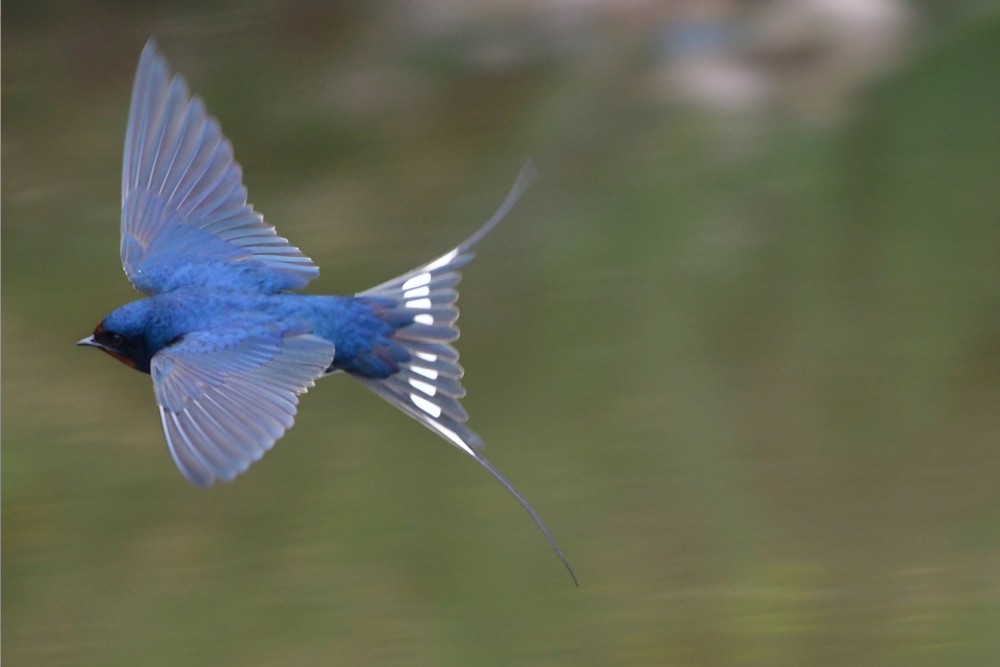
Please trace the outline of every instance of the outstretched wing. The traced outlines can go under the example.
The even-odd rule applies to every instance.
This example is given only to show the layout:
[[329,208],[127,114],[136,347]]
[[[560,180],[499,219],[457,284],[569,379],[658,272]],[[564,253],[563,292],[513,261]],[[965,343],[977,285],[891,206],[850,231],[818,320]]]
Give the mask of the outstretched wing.
[[258,327],[250,331],[236,328],[203,331],[190,334],[154,355],[151,365],[151,374],[164,432],[174,461],[188,480],[200,486],[207,486],[217,479],[232,480],[262,456],[293,424],[299,394],[306,392],[333,362],[334,346],[328,341],[308,333],[282,333]]
[[[240,166],[234,160],[231,144],[222,134],[217,120],[207,114],[202,100],[191,97],[184,79],[178,75],[171,78],[165,59],[158,53],[154,40],[149,41],[142,52],[133,90],[124,151],[122,190],[121,259],[128,278],[138,290],[151,294],[179,286],[178,282],[204,280],[197,272],[180,270],[187,266],[210,264],[234,269],[233,274],[252,267],[255,277],[265,276],[270,287],[276,290],[299,289],[319,274],[318,266],[281,236],[248,204]],[[245,264],[238,268],[233,263]]]

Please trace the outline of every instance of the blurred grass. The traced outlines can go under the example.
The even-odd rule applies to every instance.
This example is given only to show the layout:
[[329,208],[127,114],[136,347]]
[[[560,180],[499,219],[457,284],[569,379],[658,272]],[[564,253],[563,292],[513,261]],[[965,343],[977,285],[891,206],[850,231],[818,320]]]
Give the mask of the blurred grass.
[[[833,127],[775,117],[750,125],[654,103],[621,71],[582,73],[542,57],[495,68],[471,66],[449,39],[408,42],[375,12],[254,4],[249,9],[105,5],[61,13],[5,2],[3,102],[3,658],[12,665],[539,664],[990,665],[1000,653],[1000,449],[1000,195],[1000,91],[994,83],[1000,28],[987,11],[930,31],[902,69],[861,94],[856,118]],[[224,124],[257,208],[324,268],[312,291],[351,293],[409,268],[461,239],[493,210],[525,155],[535,155],[544,177],[483,247],[463,282],[463,358],[472,424],[490,444],[489,456],[540,510],[581,577],[576,591],[514,501],[472,464],[344,378],[323,382],[304,399],[297,425],[267,458],[237,482],[202,492],[184,483],[164,450],[147,377],[72,348],[108,310],[134,297],[117,260],[117,173],[134,59],[149,32]]]

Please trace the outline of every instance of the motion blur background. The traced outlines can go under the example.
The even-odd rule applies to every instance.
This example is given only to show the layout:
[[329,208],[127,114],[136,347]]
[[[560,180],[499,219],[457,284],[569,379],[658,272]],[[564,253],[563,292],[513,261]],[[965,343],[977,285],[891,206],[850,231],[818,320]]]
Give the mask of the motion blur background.
[[[1000,654],[1000,15],[996,2],[928,0],[605,0],[369,2],[34,2],[3,2],[3,656],[5,665],[994,665]],[[203,491],[186,484],[166,453],[147,377],[74,345],[108,310],[135,298],[118,260],[119,170],[132,77],[143,42],[154,33],[173,68],[185,75],[233,142],[254,206],[323,268],[312,293],[354,293],[446,251],[493,213],[525,158],[532,155],[543,175],[465,273],[461,345],[472,425],[489,443],[488,456],[537,507],[578,571],[577,590],[519,505],[474,463],[343,376],[323,382],[304,398],[298,424],[265,459],[235,483]]]

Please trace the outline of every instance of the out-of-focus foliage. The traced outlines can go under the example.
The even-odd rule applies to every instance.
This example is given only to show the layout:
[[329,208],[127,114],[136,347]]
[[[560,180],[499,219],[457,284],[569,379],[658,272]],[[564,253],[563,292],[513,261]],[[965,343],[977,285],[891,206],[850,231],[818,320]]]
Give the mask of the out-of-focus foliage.
[[[247,3],[3,3],[3,99],[3,660],[8,665],[610,665],[993,665],[1000,654],[1000,252],[1000,15],[989,2],[810,1],[329,3],[260,1]],[[312,291],[352,294],[446,250],[492,212],[525,157],[534,156],[543,177],[480,251],[463,284],[463,359],[472,425],[490,445],[489,456],[541,511],[581,578],[576,590],[518,505],[469,461],[344,377],[325,381],[303,399],[298,425],[245,477],[207,492],[186,485],[165,451],[147,378],[73,345],[110,309],[135,297],[118,265],[118,173],[132,74],[143,43],[151,34],[233,140],[254,205],[324,269]]]

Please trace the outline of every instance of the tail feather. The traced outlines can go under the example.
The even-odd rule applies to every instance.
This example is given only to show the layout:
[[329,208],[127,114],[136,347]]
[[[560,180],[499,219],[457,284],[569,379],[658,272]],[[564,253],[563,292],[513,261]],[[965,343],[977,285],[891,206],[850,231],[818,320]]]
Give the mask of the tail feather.
[[387,378],[368,378],[355,375],[356,380],[473,458],[506,488],[528,512],[576,583],[575,575],[555,541],[533,508],[481,453],[484,445],[480,437],[465,425],[469,417],[459,401],[466,393],[460,381],[464,372],[458,361],[460,353],[451,345],[459,337],[456,287],[461,279],[460,269],[474,258],[473,247],[504,219],[537,174],[530,160],[522,169],[506,198],[491,218],[477,231],[451,251],[411,271],[357,295],[377,301],[386,321],[402,323],[391,338],[407,350],[411,358],[399,364],[400,370]]
[[[384,320],[403,323],[392,336],[393,340],[404,347],[410,355],[410,360],[399,364],[401,371],[385,379],[355,378],[467,453],[482,448],[482,440],[464,425],[469,417],[458,402],[466,393],[460,382],[464,369],[458,364],[459,353],[451,344],[459,338],[457,286],[461,279],[461,268],[474,258],[473,246],[499,224],[516,203],[537,173],[530,160],[522,169],[506,198],[491,218],[469,238],[445,254],[413,270],[359,294],[359,297],[377,300]],[[451,418],[451,423],[441,423],[441,415]]]
[[440,364],[439,372],[450,373],[454,378],[463,376],[463,370],[457,362],[459,354],[452,346],[445,343],[439,343],[406,339],[406,349],[413,354],[425,364]]

